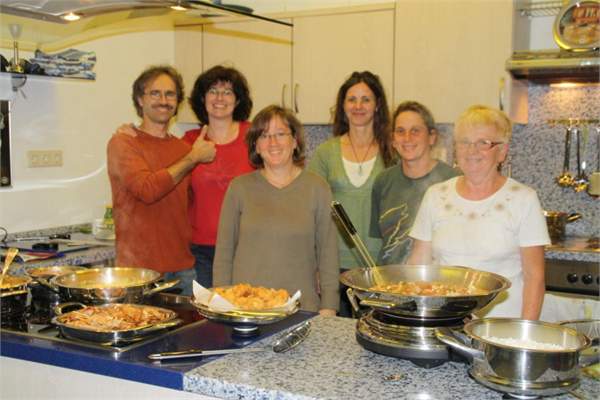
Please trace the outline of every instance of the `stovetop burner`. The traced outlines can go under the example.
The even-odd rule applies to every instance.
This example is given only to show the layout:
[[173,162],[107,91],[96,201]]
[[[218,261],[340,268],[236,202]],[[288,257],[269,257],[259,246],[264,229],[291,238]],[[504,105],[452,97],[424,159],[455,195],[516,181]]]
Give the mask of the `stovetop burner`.
[[454,329],[462,329],[464,323],[463,319],[444,319],[432,320],[400,316],[375,310],[371,310],[358,320],[356,336],[358,343],[368,350],[385,355],[409,360],[418,366],[428,368],[434,367],[449,361],[459,361],[464,362],[463,358],[451,351],[449,347],[439,341],[435,335],[435,329],[442,326]]

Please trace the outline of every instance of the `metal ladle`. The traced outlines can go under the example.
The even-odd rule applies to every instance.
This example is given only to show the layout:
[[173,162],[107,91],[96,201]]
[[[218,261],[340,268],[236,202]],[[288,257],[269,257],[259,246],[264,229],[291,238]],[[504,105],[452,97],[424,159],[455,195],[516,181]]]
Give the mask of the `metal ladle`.
[[562,187],[571,187],[573,183],[574,179],[569,171],[570,151],[570,144],[571,132],[572,128],[569,126],[566,131],[565,142],[565,151],[563,169],[562,173],[556,178],[557,184]]
[[278,338],[272,345],[264,347],[251,347],[232,349],[210,350],[191,349],[187,350],[172,352],[166,352],[150,354],[147,357],[152,360],[168,360],[184,358],[209,356],[230,354],[259,352],[272,351],[276,353],[284,353],[294,348],[304,341],[310,332],[311,326],[311,321],[306,321]]
[[[572,186],[575,192],[581,192],[586,190],[589,182],[587,177],[585,173],[585,161],[582,161],[581,152],[581,142],[582,130],[575,128],[574,132],[577,138],[577,147],[576,151],[577,161],[577,175],[573,181]],[[584,150],[585,148],[585,142],[584,144]],[[584,153],[585,156],[585,150]]]
[[2,284],[5,276],[12,262],[17,255],[19,251],[19,249],[15,248],[9,248],[6,253],[5,256],[4,265],[2,270],[2,274],[0,278],[0,287]]

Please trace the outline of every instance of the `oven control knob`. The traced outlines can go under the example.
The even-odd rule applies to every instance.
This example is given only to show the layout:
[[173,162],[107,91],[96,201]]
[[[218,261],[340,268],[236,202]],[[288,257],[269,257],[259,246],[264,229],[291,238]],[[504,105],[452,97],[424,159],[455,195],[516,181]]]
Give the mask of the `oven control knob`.
[[576,273],[571,273],[567,274],[567,281],[570,283],[576,283],[578,279],[578,277]]
[[582,282],[585,284],[589,284],[593,283],[593,278],[591,274],[587,274],[582,276]]

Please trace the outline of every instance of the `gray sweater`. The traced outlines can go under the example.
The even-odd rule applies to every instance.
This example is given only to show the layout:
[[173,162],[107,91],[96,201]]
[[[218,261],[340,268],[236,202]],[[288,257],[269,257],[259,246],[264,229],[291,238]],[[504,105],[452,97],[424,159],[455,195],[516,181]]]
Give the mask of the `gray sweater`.
[[297,290],[302,290],[301,309],[313,311],[327,308],[337,310],[339,305],[338,260],[336,229],[330,213],[331,192],[327,183],[317,175],[304,170],[290,185],[280,189],[273,186],[261,174],[259,170],[234,179],[228,188],[221,211],[213,270],[214,286],[230,285],[244,282],[267,287],[284,288],[292,294]]

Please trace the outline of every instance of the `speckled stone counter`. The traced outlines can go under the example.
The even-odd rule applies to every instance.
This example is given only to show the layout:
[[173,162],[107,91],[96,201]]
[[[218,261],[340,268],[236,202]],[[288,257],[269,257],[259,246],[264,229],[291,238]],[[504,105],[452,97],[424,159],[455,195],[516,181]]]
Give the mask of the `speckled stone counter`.
[[[355,320],[337,317],[333,318],[315,317],[313,321],[313,330],[304,343],[287,353],[279,354],[271,352],[229,355],[187,372],[184,377],[184,390],[225,399],[267,399],[288,400],[333,399],[345,400],[384,399],[471,399],[475,400],[502,399],[503,394],[488,389],[472,380],[468,374],[468,365],[459,363],[447,363],[432,369],[418,368],[408,361],[379,355],[363,349],[355,340]],[[591,399],[600,398],[600,384],[584,377],[578,391]],[[571,395],[561,395],[552,399],[573,399]],[[271,340],[266,340],[261,343],[266,346]]]

